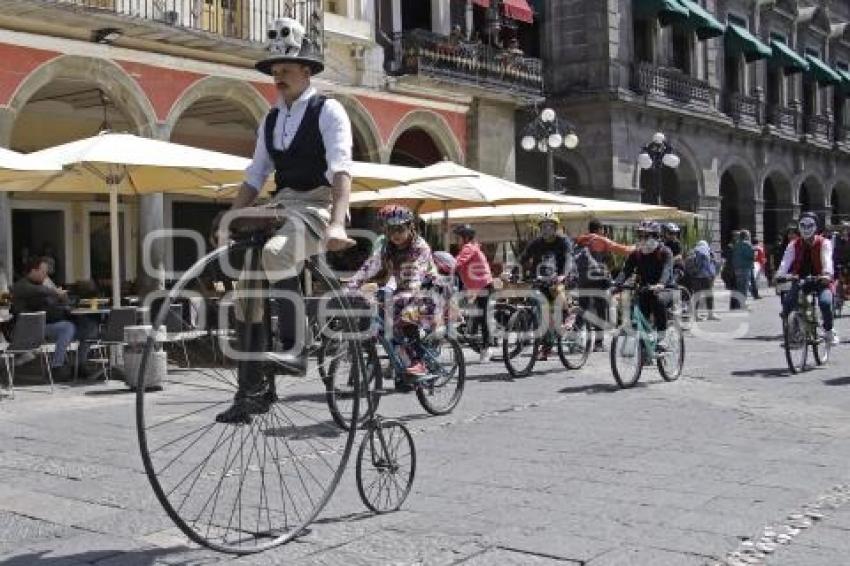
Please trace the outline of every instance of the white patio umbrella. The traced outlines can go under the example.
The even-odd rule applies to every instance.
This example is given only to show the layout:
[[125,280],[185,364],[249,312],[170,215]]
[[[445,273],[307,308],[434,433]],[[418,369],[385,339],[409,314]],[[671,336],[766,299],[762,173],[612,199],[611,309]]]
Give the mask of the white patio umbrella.
[[[658,220],[692,220],[696,215],[675,208],[612,200],[583,197],[561,196],[567,204],[535,205],[509,205],[490,207],[465,208],[451,211],[449,215],[452,221],[485,223],[532,219],[545,210],[553,212],[563,220],[581,220],[595,217],[604,220],[638,221],[647,218]],[[423,220],[430,223],[439,222],[443,216],[439,213],[422,214]]]
[[444,221],[444,243],[448,245],[448,224],[450,212],[466,208],[474,208],[485,213],[511,204],[554,204],[574,210],[582,209],[584,204],[567,202],[564,196],[535,189],[497,177],[477,172],[450,162],[443,162],[420,170],[421,178],[428,179],[402,186],[352,194],[351,200],[352,206],[376,206],[388,203],[396,203],[408,206],[424,217],[438,218],[441,213]]
[[23,154],[4,148],[0,148],[0,190],[3,190],[5,184],[16,179],[29,179],[36,182],[50,176],[61,172],[61,165],[54,163],[49,163],[42,159],[33,158],[29,155]]
[[27,158],[38,162],[60,164],[62,170],[40,180],[23,177],[3,183],[6,190],[29,190],[39,192],[108,193],[110,198],[111,245],[112,260],[112,297],[114,305],[120,305],[120,292],[118,200],[119,194],[141,194],[163,192],[177,192],[210,196],[212,187],[221,187],[241,181],[249,160],[235,156],[127,134],[105,133],[97,136],[68,143],[29,154]]

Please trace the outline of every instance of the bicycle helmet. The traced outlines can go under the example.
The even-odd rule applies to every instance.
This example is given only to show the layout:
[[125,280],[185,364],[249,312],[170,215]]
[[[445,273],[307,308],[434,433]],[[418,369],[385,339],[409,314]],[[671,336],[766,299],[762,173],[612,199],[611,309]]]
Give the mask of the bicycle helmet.
[[538,215],[537,222],[538,226],[545,223],[551,223],[555,225],[560,225],[560,220],[554,212],[550,211],[545,211]]
[[642,234],[659,236],[661,233],[661,227],[659,223],[651,220],[645,220],[641,221],[637,228],[637,232],[640,236]]
[[675,223],[670,222],[665,225],[664,228],[667,233],[674,234],[679,234],[680,230],[679,226]]
[[456,268],[456,259],[449,253],[445,251],[436,251],[432,253],[432,260],[438,272],[442,275],[449,275],[453,274]]
[[476,231],[471,225],[467,224],[458,225],[453,228],[453,233],[456,235],[467,238],[474,238]]
[[384,211],[383,221],[388,226],[399,226],[401,225],[412,224],[414,220],[413,212],[405,206],[399,205],[388,205]]

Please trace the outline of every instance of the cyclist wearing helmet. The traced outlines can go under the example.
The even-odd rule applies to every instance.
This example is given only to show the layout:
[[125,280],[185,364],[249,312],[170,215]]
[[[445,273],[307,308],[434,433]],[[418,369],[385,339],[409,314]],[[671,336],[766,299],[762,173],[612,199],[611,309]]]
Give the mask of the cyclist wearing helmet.
[[639,242],[636,250],[629,255],[622,271],[615,282],[615,286],[622,286],[626,279],[635,274],[641,287],[637,297],[638,305],[643,315],[648,319],[653,314],[655,327],[658,334],[657,351],[664,351],[664,339],[667,328],[667,303],[657,293],[672,284],[673,256],[671,250],[661,243],[661,226],[655,221],[642,221],[637,230]]
[[460,250],[457,257],[457,270],[464,288],[469,293],[477,294],[475,301],[479,314],[473,318],[470,331],[474,335],[481,328],[482,341],[483,345],[480,355],[480,362],[485,363],[489,361],[491,356],[489,328],[486,319],[486,311],[490,295],[493,288],[493,279],[489,263],[478,242],[474,240],[476,233],[474,229],[470,224],[458,225],[453,230]]
[[[533,274],[533,276],[545,282],[545,288],[541,289],[550,301],[560,300],[563,304],[564,297],[563,281],[573,268],[572,261],[572,243],[568,238],[557,233],[560,222],[559,218],[551,211],[546,211],[538,216],[538,225],[541,235],[530,242],[519,258],[519,262],[523,269]],[[540,360],[545,361],[552,349],[551,340],[548,336],[538,355]]]
[[682,245],[680,241],[680,227],[675,223],[671,222],[664,225],[664,245],[669,248],[672,253],[674,258],[681,258],[682,254]]
[[[838,336],[833,330],[833,314],[832,303],[833,299],[831,285],[834,273],[831,241],[817,234],[818,219],[814,213],[807,212],[801,215],[798,226],[800,236],[788,244],[777,273],[777,279],[791,274],[797,278],[818,277],[815,282],[804,287],[803,292],[818,290],[818,300],[823,320],[823,327],[826,332],[826,339],[834,343],[838,343]],[[797,308],[799,280],[793,280],[790,292],[784,295],[781,316],[786,318],[790,312]]]
[[[432,259],[431,248],[423,238],[417,234],[413,213],[406,207],[392,204],[392,208],[386,209],[384,217],[386,240],[382,247],[372,254],[348,283],[348,289],[355,290],[384,270],[394,282],[394,288],[385,289],[393,295],[393,329],[409,335],[418,335],[418,329],[423,328],[428,332],[436,324],[434,303],[419,293],[437,275]],[[426,369],[414,348],[406,348],[405,353],[410,362],[406,372],[412,379],[426,375]]]

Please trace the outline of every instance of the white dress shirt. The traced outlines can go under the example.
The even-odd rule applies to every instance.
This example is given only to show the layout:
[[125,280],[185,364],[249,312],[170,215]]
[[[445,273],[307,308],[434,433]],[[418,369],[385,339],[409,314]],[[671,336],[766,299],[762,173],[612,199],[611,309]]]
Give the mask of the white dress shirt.
[[[328,166],[325,176],[331,186],[335,173],[346,173],[351,174],[353,141],[350,121],[344,108],[337,100],[326,99],[319,116],[319,127],[325,148],[325,156]],[[294,103],[290,109],[281,98],[276,106],[279,111],[273,134],[274,148],[284,152],[291,144],[303,119],[309,98],[316,94],[316,89],[310,86]],[[260,122],[257,132],[257,141],[252,161],[246,170],[245,183],[257,192],[263,187],[268,177],[275,169],[274,163],[266,147],[265,134],[265,124],[268,114]]]
[[[821,247],[821,257],[822,275],[834,276],[832,252],[832,243],[830,239],[824,238]],[[788,275],[795,260],[795,256],[796,240],[788,244],[784,252],[783,258],[776,274],[778,276]]]

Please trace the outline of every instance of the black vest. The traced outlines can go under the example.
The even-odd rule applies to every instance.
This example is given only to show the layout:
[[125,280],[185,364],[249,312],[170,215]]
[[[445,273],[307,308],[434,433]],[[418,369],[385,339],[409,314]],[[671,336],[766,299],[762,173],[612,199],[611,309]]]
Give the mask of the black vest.
[[276,192],[284,188],[288,188],[298,191],[306,191],[330,184],[326,178],[327,164],[325,147],[319,126],[319,116],[326,100],[324,96],[314,95],[308,100],[302,121],[288,149],[281,151],[274,147],[274,131],[279,113],[279,107],[272,108],[266,119],[264,127],[266,148],[275,165],[275,174]]

